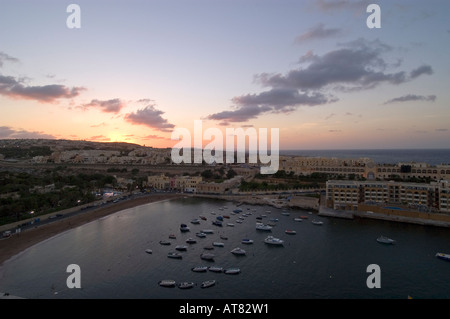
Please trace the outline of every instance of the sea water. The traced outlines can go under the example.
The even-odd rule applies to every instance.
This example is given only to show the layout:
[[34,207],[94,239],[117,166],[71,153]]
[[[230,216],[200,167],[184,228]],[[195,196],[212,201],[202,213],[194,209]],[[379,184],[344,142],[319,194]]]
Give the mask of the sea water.
[[[365,219],[348,220],[316,216],[305,211],[290,209],[287,212],[267,205],[240,205],[243,212],[233,215],[237,202],[231,202],[187,197],[180,199],[149,204],[125,210],[71,230],[36,245],[5,263],[2,268],[0,280],[0,291],[26,298],[86,298],[217,299],[376,298],[450,298],[450,263],[436,258],[436,252],[450,252],[450,229]],[[212,272],[196,273],[190,269],[201,265],[240,268],[241,273],[233,275]],[[69,264],[79,265],[81,288],[68,288],[66,281],[71,274],[66,271]],[[380,288],[368,288],[368,266],[373,264],[380,266]],[[168,279],[178,282],[187,281],[197,283],[192,289],[166,288],[158,285],[159,281]],[[213,242],[223,242],[225,247],[215,247],[210,252],[216,256],[214,262],[199,259],[206,246],[211,246]],[[175,251],[175,245],[189,245],[181,260],[167,258],[168,252]],[[260,221],[266,223],[273,218],[278,219],[270,232],[257,231],[254,225]],[[282,247],[265,245],[264,239],[269,235],[282,239],[285,243]],[[384,245],[375,241],[381,234],[397,240],[394,245]],[[231,217],[224,219],[223,228],[211,224],[218,215]],[[205,280],[216,280],[216,286],[203,289],[199,285]],[[199,239],[194,233],[210,228],[215,232]],[[232,255],[231,250],[238,246],[246,250],[246,256]],[[207,218],[196,225],[189,222],[201,215]],[[179,227],[183,223],[190,227],[190,232],[180,232]],[[255,242],[249,246],[240,242],[245,238],[251,239]],[[172,241],[170,246],[159,244],[162,239]],[[196,238],[197,244],[186,244],[188,238]],[[250,214],[240,223],[236,222],[241,215]],[[285,234],[286,229],[297,231],[295,235]],[[324,221],[322,226],[313,224],[312,220]],[[300,222],[293,220],[301,216],[308,217]],[[169,239],[170,234],[176,235],[176,239]],[[146,253],[146,249],[152,249],[152,254]],[[261,220],[255,218],[266,214]],[[226,226],[233,222],[234,227]]]

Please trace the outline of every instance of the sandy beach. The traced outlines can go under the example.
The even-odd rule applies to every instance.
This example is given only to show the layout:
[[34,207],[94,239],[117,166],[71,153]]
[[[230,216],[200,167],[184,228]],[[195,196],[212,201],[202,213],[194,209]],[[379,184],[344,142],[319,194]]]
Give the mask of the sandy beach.
[[42,241],[52,237],[58,234],[98,219],[111,214],[125,209],[159,201],[179,198],[186,195],[180,194],[153,194],[150,195],[118,202],[118,203],[104,207],[99,208],[85,213],[81,213],[74,216],[61,219],[48,224],[43,225],[15,234],[8,238],[0,240],[0,266],[7,260],[28,248]]

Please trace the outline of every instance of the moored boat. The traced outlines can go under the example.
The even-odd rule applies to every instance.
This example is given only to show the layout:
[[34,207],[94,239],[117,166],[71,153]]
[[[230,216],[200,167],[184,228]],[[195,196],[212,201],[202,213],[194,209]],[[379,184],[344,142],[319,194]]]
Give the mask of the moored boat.
[[168,255],[169,258],[178,259],[182,259],[182,255],[179,254],[174,252],[169,252]]
[[200,256],[200,258],[204,260],[213,261],[215,256],[214,254],[208,253],[202,253]]
[[294,235],[296,234],[296,231],[294,230],[285,230],[286,235],[287,234]]
[[200,238],[205,238],[206,236],[207,235],[203,232],[198,232],[197,231],[196,236]]
[[218,247],[224,247],[224,243],[220,242],[213,242],[213,244],[211,245]]
[[202,282],[200,286],[202,288],[208,288],[214,286],[216,282],[215,280],[209,280]]
[[189,289],[194,287],[195,285],[195,283],[191,282],[182,282],[178,284],[178,288],[183,289]]
[[212,222],[213,225],[221,227],[223,226],[222,222],[218,220],[216,220]]
[[192,271],[195,272],[205,272],[209,269],[208,268],[207,266],[199,266],[191,268]]
[[216,272],[220,273],[223,272],[223,267],[216,266],[212,266],[208,268],[209,271]]
[[209,229],[205,229],[201,231],[202,233],[209,234],[213,234],[214,232],[214,231]]
[[159,285],[163,287],[175,287],[176,282],[173,280],[162,280],[158,282]]
[[224,270],[224,273],[227,274],[239,274],[241,272],[240,268],[236,268],[234,267],[232,268],[228,268]]
[[322,221],[314,220],[313,219],[312,224],[317,225],[323,225],[323,222]]
[[271,231],[272,227],[273,226],[266,225],[262,223],[256,223],[256,228],[257,230],[266,231]]
[[394,244],[395,242],[396,241],[392,239],[382,235],[383,236],[381,236],[377,238],[377,242],[384,244]]
[[185,224],[181,224],[180,227],[180,231],[182,232],[186,232],[190,231],[190,228]]
[[238,247],[234,248],[232,251],[231,249],[231,253],[233,253],[235,255],[246,255],[246,251],[245,250]]
[[243,244],[253,244],[254,241],[250,239],[245,238],[247,239],[244,239],[240,242]]
[[196,218],[194,219],[192,219],[191,222],[193,224],[200,224],[200,220]]
[[146,249],[145,252],[149,254],[152,254],[152,250],[150,249]]
[[171,245],[171,242],[170,241],[162,240],[159,242],[161,245]]
[[172,234],[170,234],[169,237],[169,239],[176,239],[176,235]]
[[183,245],[177,245],[175,248],[176,250],[181,251],[185,251],[187,250],[187,246]]
[[284,241],[278,238],[276,238],[272,236],[268,236],[264,241],[265,243],[271,245],[282,246],[284,243]]
[[302,222],[304,220],[301,218],[294,218],[294,221],[298,222]]
[[196,240],[192,238],[188,238],[186,241],[186,243],[191,244],[195,244],[197,241]]
[[435,256],[440,259],[448,261],[450,261],[450,254],[440,253],[436,253],[436,255]]

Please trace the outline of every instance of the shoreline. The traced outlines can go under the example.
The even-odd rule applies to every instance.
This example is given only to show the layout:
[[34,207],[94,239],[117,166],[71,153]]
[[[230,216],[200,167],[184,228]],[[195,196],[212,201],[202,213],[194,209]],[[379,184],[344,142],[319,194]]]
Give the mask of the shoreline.
[[101,207],[89,212],[82,213],[43,225],[15,234],[8,238],[0,240],[0,268],[8,260],[36,244],[67,231],[123,210],[151,203],[167,200],[175,199],[184,197],[187,194],[154,194],[150,195],[122,201],[106,207]]

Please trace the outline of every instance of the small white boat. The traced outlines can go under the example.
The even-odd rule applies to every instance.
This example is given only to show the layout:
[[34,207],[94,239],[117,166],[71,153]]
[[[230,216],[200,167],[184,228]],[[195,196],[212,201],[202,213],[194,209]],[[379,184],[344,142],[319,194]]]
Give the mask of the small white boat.
[[278,238],[276,238],[272,236],[269,236],[263,241],[267,244],[271,245],[275,245],[280,246],[284,244],[284,241]]
[[256,230],[267,231],[271,231],[272,227],[273,226],[266,225],[262,223],[256,223]]
[[227,223],[227,226],[232,227],[234,227],[234,224],[232,223]]
[[252,244],[255,242],[253,240],[249,239],[244,239],[240,242],[243,244]]
[[202,232],[198,232],[197,231],[196,236],[200,238],[205,238],[206,236],[206,234]]
[[146,249],[145,252],[149,254],[152,254],[152,250],[150,249]]
[[188,247],[185,245],[178,245],[174,248],[178,251],[186,251]]
[[197,241],[196,240],[192,238],[188,238],[186,241],[186,243],[191,244],[195,244]]
[[176,235],[174,234],[170,234],[169,237],[169,239],[176,239]]
[[158,282],[159,285],[163,287],[175,287],[176,282],[173,280],[162,280]]
[[201,230],[202,233],[208,234],[212,234],[215,232],[213,230],[209,229],[204,229],[206,230]]
[[200,220],[196,218],[194,219],[192,219],[191,222],[193,224],[200,224]]
[[216,282],[215,280],[207,280],[209,281],[205,281],[201,283],[200,287],[203,288],[208,288],[214,286]]
[[168,255],[169,258],[178,259],[182,259],[182,255],[179,254],[174,252],[169,252]]
[[182,282],[178,284],[178,288],[183,289],[189,289],[194,287],[195,285],[195,283],[191,282]]
[[298,222],[302,222],[304,220],[301,218],[294,218],[294,221]]
[[159,242],[161,245],[171,245],[171,242],[170,241],[162,240]]
[[208,270],[214,272],[219,272],[217,273],[223,272],[223,267],[213,266],[212,266],[208,268]]
[[384,236],[381,236],[377,238],[377,242],[384,244],[394,244],[395,242],[396,241],[392,239]]
[[228,268],[224,270],[224,273],[227,274],[239,274],[241,272],[240,268]]
[[440,259],[448,261],[450,261],[450,254],[440,253],[436,253],[436,255],[435,256]]
[[207,266],[199,266],[191,268],[192,271],[195,272],[205,272],[209,269],[208,268]]
[[296,233],[296,231],[294,230],[285,230],[285,233],[291,235],[295,235]]
[[218,247],[224,247],[224,243],[220,242],[213,242],[213,244],[211,245]]
[[322,221],[314,220],[311,222],[315,225],[323,225],[323,222]]
[[180,227],[180,231],[182,232],[186,232],[190,231],[190,228],[185,224],[181,224]]
[[246,255],[246,251],[245,250],[238,247],[234,248],[232,251],[231,249],[231,253],[233,253],[235,255]]
[[206,260],[213,261],[215,256],[214,254],[206,253],[202,253],[200,256],[201,259]]

